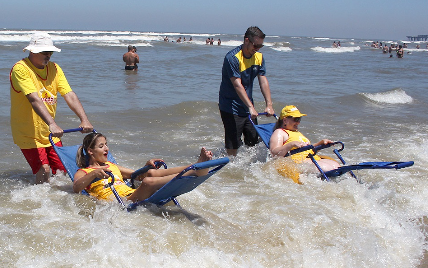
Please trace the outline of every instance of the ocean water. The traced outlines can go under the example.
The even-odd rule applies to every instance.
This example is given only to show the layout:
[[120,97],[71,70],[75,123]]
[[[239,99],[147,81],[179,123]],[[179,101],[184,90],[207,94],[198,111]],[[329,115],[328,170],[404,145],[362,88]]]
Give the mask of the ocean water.
[[[85,196],[73,193],[70,178],[61,174],[52,177],[49,184],[33,185],[34,178],[18,147],[13,144],[9,123],[9,72],[14,63],[28,55],[21,50],[28,44],[32,31],[2,29],[0,33],[0,86],[6,96],[0,100],[0,171],[2,180],[0,214],[0,267],[11,267],[243,267],[427,267],[428,205],[427,101],[428,49],[414,49],[417,42],[409,42],[403,60],[369,47],[373,41],[402,43],[406,40],[370,40],[346,38],[270,36],[266,28],[265,48],[260,49],[265,57],[275,111],[278,115],[283,106],[293,104],[308,115],[301,121],[300,130],[314,142],[326,138],[343,141],[346,147],[342,154],[349,164],[370,161],[415,161],[414,166],[400,170],[383,170],[359,171],[356,175],[364,181],[361,185],[347,175],[337,182],[323,182],[313,172],[301,173],[301,186],[277,173],[262,144],[249,148],[241,148],[238,155],[223,169],[195,190],[178,198],[185,211],[169,207],[161,209],[140,208],[132,213],[125,212],[115,203],[96,202]],[[213,151],[216,157],[224,157],[222,125],[217,104],[223,58],[228,51],[242,43],[243,35],[128,32],[112,31],[49,31],[55,44],[63,50],[50,58],[62,67],[70,84],[79,97],[94,127],[107,136],[111,151],[121,165],[137,169],[150,158],[161,157],[171,166],[195,162],[200,148],[204,146]],[[63,100],[59,98],[57,121],[64,129],[77,127],[79,122]],[[122,56],[129,44],[137,46],[140,62],[138,72],[125,72]],[[66,145],[80,143],[84,135],[68,134],[62,139]],[[256,85],[254,95],[256,108],[262,113],[264,104],[262,96]],[[174,41],[180,36],[193,37],[193,41],[184,43],[162,42],[165,35]],[[223,40],[221,45],[204,45],[207,37]],[[331,48],[333,41],[341,41],[341,49]],[[261,123],[273,121],[261,117]],[[422,48],[426,47],[426,42],[418,42]]]

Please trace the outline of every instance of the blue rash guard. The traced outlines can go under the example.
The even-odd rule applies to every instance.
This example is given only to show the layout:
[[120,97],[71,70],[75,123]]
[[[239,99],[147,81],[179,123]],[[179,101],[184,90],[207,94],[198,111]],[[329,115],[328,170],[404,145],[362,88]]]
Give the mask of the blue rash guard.
[[225,57],[222,70],[222,80],[219,93],[219,109],[222,111],[240,116],[247,116],[249,112],[246,106],[239,97],[230,79],[234,77],[240,78],[248,96],[253,104],[252,92],[253,90],[253,80],[259,75],[264,76],[266,72],[264,59],[261,52],[257,52],[250,58],[246,58],[243,56],[242,45],[228,52]]

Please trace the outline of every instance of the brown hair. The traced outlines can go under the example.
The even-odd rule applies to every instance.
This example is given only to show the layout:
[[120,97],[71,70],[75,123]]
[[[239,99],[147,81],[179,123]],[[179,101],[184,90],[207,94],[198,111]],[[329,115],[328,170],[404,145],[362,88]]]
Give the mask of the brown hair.
[[252,26],[248,28],[244,36],[244,38],[249,38],[251,42],[252,40],[253,42],[253,38],[256,36],[262,39],[265,39],[265,34],[256,26]]
[[77,166],[81,168],[86,168],[89,164],[89,160],[88,162],[89,157],[88,152],[87,154],[89,148],[93,149],[95,146],[96,141],[99,137],[103,137],[106,138],[103,134],[99,133],[91,133],[87,135],[86,135],[84,139],[83,140],[83,144],[78,148],[76,158],[76,162]]
[[279,118],[276,123],[274,129],[275,130],[282,127],[283,119],[281,119]]

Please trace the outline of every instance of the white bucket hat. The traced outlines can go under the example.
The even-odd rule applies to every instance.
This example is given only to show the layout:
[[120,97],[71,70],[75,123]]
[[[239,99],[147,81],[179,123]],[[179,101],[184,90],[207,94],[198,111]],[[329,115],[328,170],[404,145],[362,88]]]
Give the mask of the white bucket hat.
[[25,51],[27,50],[33,53],[38,53],[48,51],[56,52],[60,52],[61,50],[53,45],[53,42],[49,34],[42,32],[37,32],[32,35],[29,45],[22,50]]

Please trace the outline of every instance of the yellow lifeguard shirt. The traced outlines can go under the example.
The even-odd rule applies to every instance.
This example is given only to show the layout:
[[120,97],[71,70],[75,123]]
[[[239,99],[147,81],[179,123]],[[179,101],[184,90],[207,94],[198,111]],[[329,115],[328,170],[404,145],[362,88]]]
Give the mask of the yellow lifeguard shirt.
[[[282,144],[284,145],[289,143],[293,141],[298,141],[308,143],[310,144],[310,141],[303,134],[298,131],[294,131],[282,129],[284,131],[289,135],[289,138]],[[313,150],[306,150],[306,151],[298,153],[291,155],[292,160],[297,163],[302,163],[307,157],[310,153],[314,154]],[[321,159],[319,156],[315,155],[314,157],[317,161]],[[296,148],[291,148],[294,149],[298,149]]]
[[[10,80],[11,86],[10,90],[11,106],[11,123],[12,135],[15,143],[22,149],[45,147],[51,146],[48,138],[50,133],[48,125],[42,119],[33,109],[31,104],[25,95],[36,92],[42,100],[51,116],[55,119],[57,102],[57,93],[59,92],[62,96],[72,91],[61,68],[56,64],[50,61],[43,69],[39,69],[34,66],[27,57],[14,65],[10,73]],[[53,137],[55,143],[59,141],[59,138]]]
[[[95,197],[98,199],[112,199],[113,192],[107,184],[112,181],[110,177],[106,179],[100,179],[96,180],[89,185],[85,189],[90,195]],[[118,194],[123,197],[127,196],[133,193],[135,190],[127,185],[124,181],[121,173],[118,167],[114,163],[107,161],[105,164],[107,168],[111,170],[115,178],[114,183],[114,187]],[[81,168],[80,170],[84,171],[87,174],[98,168]]]

